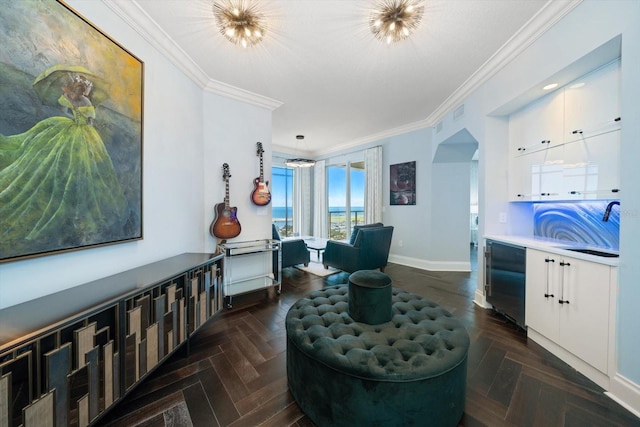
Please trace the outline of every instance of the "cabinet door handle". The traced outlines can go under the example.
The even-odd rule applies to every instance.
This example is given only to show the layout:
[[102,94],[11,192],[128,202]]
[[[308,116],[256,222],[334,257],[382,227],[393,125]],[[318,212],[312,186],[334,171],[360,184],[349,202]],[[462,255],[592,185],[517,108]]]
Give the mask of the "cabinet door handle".
[[544,144],[549,144],[552,142],[549,140],[542,140],[541,143]]
[[526,151],[526,148],[524,147],[519,147],[518,146],[517,151]]
[[554,298],[554,294],[551,294],[550,291],[549,269],[550,269],[549,263],[554,263],[555,261],[554,259],[550,258],[545,258],[546,267],[547,271],[546,280],[546,290],[545,295],[544,293],[545,298]]
[[519,198],[522,198],[526,196],[523,194],[517,194],[518,199]]
[[616,193],[620,192],[620,189],[615,188],[611,190],[611,192]]
[[582,134],[583,132],[583,130],[581,129],[575,129],[577,130],[573,130],[572,133],[573,134]]
[[491,249],[486,247],[484,252],[485,262],[485,294],[488,296],[492,296],[492,282],[491,278],[492,262]]
[[[561,296],[558,302],[560,304],[569,304],[569,301],[564,298],[565,282],[565,274],[563,270],[561,277],[562,275],[561,286]],[[570,263],[562,261],[559,264],[561,267],[570,266]]]

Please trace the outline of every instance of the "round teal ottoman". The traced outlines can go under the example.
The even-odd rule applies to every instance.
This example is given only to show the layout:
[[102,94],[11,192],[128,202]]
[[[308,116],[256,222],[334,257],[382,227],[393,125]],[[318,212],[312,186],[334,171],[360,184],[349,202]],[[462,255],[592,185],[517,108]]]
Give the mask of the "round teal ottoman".
[[404,426],[417,425],[440,426],[456,426],[463,415],[466,389],[466,372],[469,337],[463,325],[443,308],[428,299],[393,288],[392,293],[392,317],[390,321],[373,325],[354,321],[348,313],[348,285],[340,285],[313,292],[296,302],[289,310],[286,317],[287,349],[287,370],[289,389],[303,412],[318,426]]
[[348,314],[355,321],[370,324],[377,324],[390,321],[392,317],[392,287],[391,278],[387,275],[381,272],[374,270],[361,270],[353,273],[349,276],[348,285]]

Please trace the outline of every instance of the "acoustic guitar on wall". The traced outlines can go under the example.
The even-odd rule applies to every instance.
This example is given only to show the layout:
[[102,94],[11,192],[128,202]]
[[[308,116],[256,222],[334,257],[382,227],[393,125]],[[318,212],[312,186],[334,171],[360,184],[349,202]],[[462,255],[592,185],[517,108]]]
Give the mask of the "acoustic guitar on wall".
[[212,236],[222,239],[228,239],[233,238],[239,235],[241,231],[241,226],[237,216],[237,207],[229,207],[229,179],[231,176],[228,163],[223,163],[223,179],[225,182],[225,195],[224,202],[215,205],[215,218],[210,227],[210,232]]
[[268,181],[264,181],[263,166],[263,153],[264,151],[261,142],[257,142],[257,156],[259,156],[260,162],[260,176],[254,179],[254,189],[251,195],[251,199],[254,204],[260,206],[264,206],[269,204],[271,200],[271,194],[268,188]]

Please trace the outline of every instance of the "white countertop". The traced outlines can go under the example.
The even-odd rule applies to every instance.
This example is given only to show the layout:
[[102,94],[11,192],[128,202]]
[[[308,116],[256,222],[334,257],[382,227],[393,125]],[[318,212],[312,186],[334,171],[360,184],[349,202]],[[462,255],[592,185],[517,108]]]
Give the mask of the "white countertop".
[[606,257],[581,253],[568,250],[576,248],[585,249],[591,249],[613,253],[618,253],[617,251],[595,247],[580,243],[576,243],[546,238],[501,235],[484,235],[485,239],[493,240],[521,246],[528,248],[540,250],[560,255],[574,258],[618,267],[619,263],[619,258],[615,257]]

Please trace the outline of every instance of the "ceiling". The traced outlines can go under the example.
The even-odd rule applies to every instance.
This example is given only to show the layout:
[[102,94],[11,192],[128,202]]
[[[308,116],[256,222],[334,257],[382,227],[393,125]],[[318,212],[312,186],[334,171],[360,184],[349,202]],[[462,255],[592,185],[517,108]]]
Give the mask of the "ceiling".
[[[500,50],[529,20],[549,7],[547,0],[424,0],[424,18],[417,31],[407,40],[389,45],[374,38],[368,26],[368,17],[375,0],[286,0],[254,1],[267,17],[269,27],[262,43],[245,49],[229,42],[218,31],[212,11],[213,0],[105,0],[151,41],[206,89],[236,98],[244,98],[273,110],[273,150],[317,156],[378,139],[407,129],[434,125],[443,115],[442,106]],[[302,142],[295,139],[298,134],[306,135]]]

